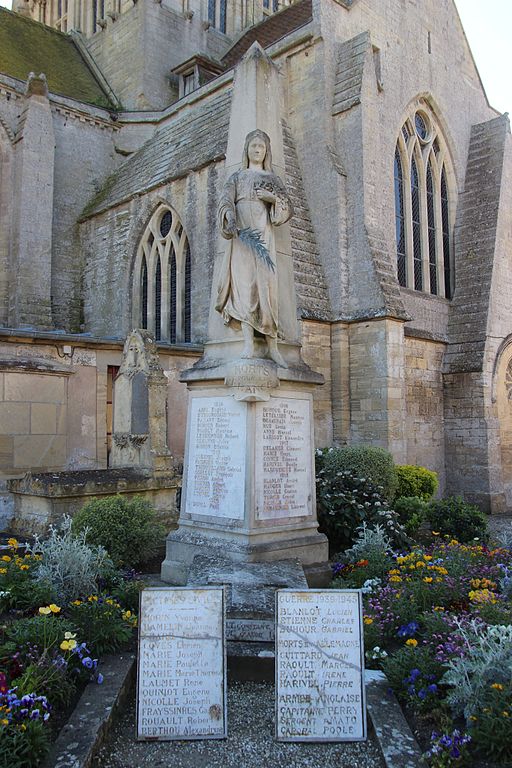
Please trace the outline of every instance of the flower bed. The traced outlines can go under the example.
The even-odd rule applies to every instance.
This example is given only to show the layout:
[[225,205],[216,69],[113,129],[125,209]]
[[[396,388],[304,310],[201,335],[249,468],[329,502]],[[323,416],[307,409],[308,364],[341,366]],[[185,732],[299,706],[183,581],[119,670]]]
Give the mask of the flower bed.
[[427,754],[432,766],[475,765],[482,756],[504,766],[512,760],[512,556],[509,547],[488,547],[477,542],[464,544],[450,538],[433,535],[431,543],[422,545],[413,544],[409,552],[393,553],[385,536],[363,530],[360,542],[334,565],[334,588],[358,587],[363,589],[365,610],[364,621],[367,665],[384,669],[392,688],[407,709],[414,713],[416,725],[433,733]]
[[[8,765],[12,768],[29,768],[40,764],[57,732],[56,724],[62,725],[68,710],[86,683],[91,680],[102,683],[102,675],[98,668],[100,654],[117,650],[131,640],[137,623],[135,608],[142,582],[124,577],[114,569],[106,553],[99,548],[88,547],[83,539],[72,537],[69,525],[62,535],[53,530],[47,543],[36,542],[34,549],[27,549],[14,539],[8,540],[8,548],[0,558],[0,611],[3,625],[0,629],[0,765]],[[83,590],[93,586],[91,593]]]

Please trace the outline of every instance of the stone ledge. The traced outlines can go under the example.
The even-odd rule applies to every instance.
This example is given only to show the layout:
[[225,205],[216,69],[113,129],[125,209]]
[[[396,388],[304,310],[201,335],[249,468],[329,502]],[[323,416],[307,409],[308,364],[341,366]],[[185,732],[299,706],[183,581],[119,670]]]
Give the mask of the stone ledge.
[[118,710],[124,707],[131,692],[135,677],[135,654],[126,653],[120,656],[105,656],[99,667],[105,679],[102,685],[92,682],[87,685],[76,707],[67,723],[63,728],[46,759],[39,768],[90,768],[95,755],[108,734]]

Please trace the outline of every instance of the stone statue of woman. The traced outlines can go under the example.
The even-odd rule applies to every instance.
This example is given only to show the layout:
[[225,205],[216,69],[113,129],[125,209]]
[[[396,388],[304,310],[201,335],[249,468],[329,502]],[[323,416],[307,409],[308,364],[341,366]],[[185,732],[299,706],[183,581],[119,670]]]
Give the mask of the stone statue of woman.
[[230,176],[225,184],[218,212],[219,224],[222,236],[231,241],[226,251],[221,271],[215,309],[221,313],[226,324],[242,329],[244,343],[242,358],[254,358],[254,331],[258,332],[265,337],[269,356],[280,366],[287,367],[276,345],[279,333],[278,316],[278,275],[274,228],[289,220],[294,211],[282,181],[273,173],[270,142],[268,135],[260,130],[254,130],[246,136],[241,169]]

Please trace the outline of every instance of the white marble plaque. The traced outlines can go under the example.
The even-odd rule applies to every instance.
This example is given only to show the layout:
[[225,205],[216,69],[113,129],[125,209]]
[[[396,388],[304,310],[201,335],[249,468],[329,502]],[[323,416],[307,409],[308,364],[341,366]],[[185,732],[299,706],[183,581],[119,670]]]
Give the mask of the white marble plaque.
[[224,591],[222,587],[196,588],[162,588],[146,589],[141,593],[139,627],[139,643],[137,689],[137,739],[159,740],[227,738],[226,697],[226,675],[224,631]]
[[366,739],[366,714],[364,690],[364,654],[361,593],[356,590],[313,590],[303,591],[281,590],[276,593],[276,738],[280,741],[357,741]]
[[308,400],[284,398],[273,398],[268,402],[256,404],[255,492],[256,498],[256,519],[267,520],[305,516],[312,514],[312,455],[310,412],[310,404]]
[[244,519],[246,439],[246,404],[237,401],[230,397],[192,398],[190,406],[189,446],[187,468],[185,512],[194,515],[203,515],[240,520]]

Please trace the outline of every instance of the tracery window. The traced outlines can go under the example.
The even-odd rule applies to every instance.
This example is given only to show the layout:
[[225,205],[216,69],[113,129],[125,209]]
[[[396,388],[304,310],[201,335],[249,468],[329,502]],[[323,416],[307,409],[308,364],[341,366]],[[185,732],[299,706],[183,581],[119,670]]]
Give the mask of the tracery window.
[[208,0],[208,20],[212,27],[216,28],[226,34],[226,25],[227,21],[226,17],[227,11],[227,0]]
[[133,321],[134,327],[146,328],[155,334],[155,339],[172,343],[191,341],[191,255],[187,236],[179,218],[174,210],[165,205],[160,205],[153,214],[143,235],[137,251],[133,280]]
[[453,292],[452,245],[452,226],[450,218],[449,191],[447,177],[448,154],[443,140],[432,113],[426,106],[422,106],[409,117],[402,127],[396,145],[394,163],[395,222],[397,257],[397,275],[399,284],[405,287],[451,299]]

